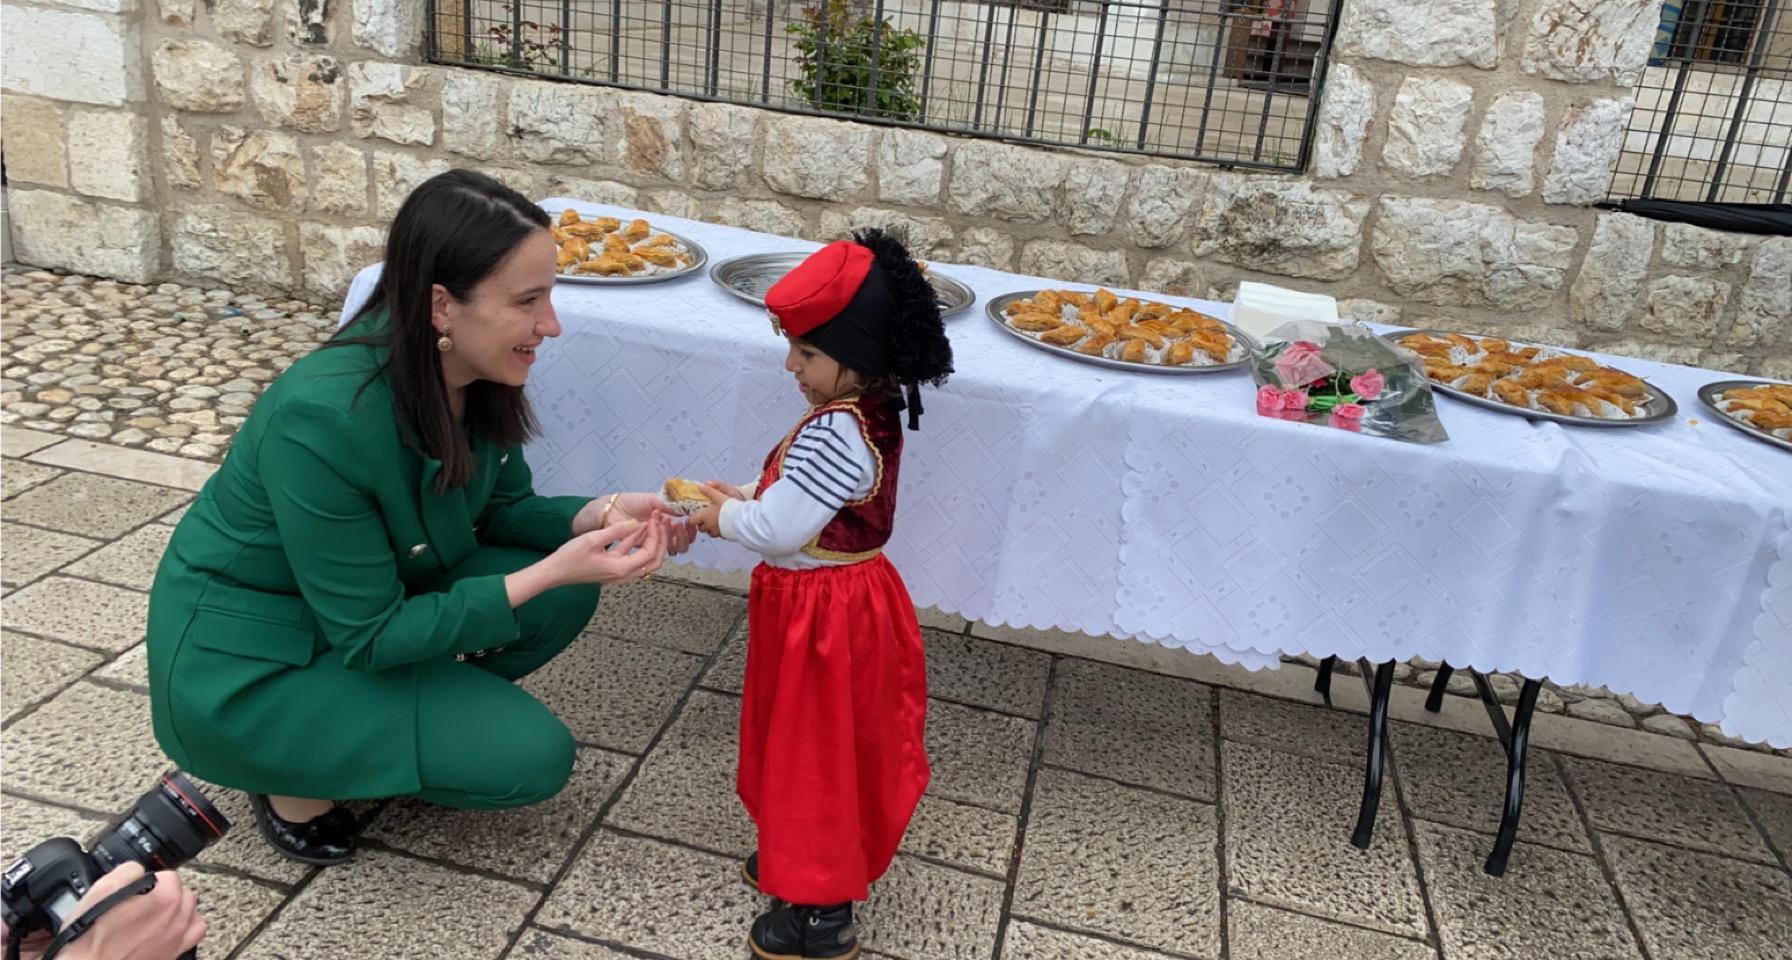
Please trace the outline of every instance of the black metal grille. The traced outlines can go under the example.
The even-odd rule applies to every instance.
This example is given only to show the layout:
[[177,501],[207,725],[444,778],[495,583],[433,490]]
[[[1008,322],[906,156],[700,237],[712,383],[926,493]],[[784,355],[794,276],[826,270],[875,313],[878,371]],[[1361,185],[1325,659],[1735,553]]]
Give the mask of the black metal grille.
[[1610,192],[1611,199],[1638,197],[1692,201],[1749,203],[1786,202],[1792,179],[1792,17],[1785,12],[1789,0],[1670,0],[1664,4],[1661,27],[1637,99]]
[[1321,80],[1339,0],[1012,0],[1003,3],[919,0],[430,0],[427,43],[431,60],[767,107],[1000,138],[1201,160],[1245,167],[1300,171],[1308,159]]

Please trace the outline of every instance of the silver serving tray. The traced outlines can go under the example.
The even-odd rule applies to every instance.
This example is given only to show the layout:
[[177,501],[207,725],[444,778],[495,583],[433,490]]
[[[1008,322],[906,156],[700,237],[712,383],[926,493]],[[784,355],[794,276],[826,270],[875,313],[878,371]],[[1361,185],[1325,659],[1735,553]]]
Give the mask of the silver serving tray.
[[[727,292],[763,308],[765,294],[774,284],[804,260],[809,253],[791,252],[742,255],[718,262],[710,271],[710,278]],[[975,293],[964,284],[929,268],[924,274],[935,289],[943,317],[959,313],[975,302]]]
[[693,262],[689,265],[676,270],[641,276],[610,276],[557,274],[557,281],[573,284],[598,286],[648,284],[679,279],[703,268],[708,262],[707,252],[702,246],[680,234],[654,227],[651,233],[671,235],[691,253]]
[[[1575,425],[1601,427],[1628,427],[1655,424],[1674,418],[1678,411],[1677,404],[1671,396],[1646,380],[1643,381],[1648,400],[1649,413],[1642,417],[1627,419],[1611,419],[1580,416],[1519,407],[1497,400],[1475,395],[1454,387],[1427,378],[1433,390],[1484,408],[1537,420],[1546,420]],[[1404,329],[1381,334],[1382,339],[1400,347],[1399,338],[1414,334],[1429,334],[1438,336],[1458,334],[1476,339],[1488,339],[1484,336],[1437,329]],[[1546,346],[1508,338],[1508,343],[1520,346]],[[1553,348],[1568,353],[1580,353],[1564,348]]]
[[1130,371],[1165,374],[1210,374],[1238,369],[1248,365],[1254,341],[1228,322],[1220,321],[1230,335],[1246,347],[1246,355],[1237,361],[1209,366],[1174,366],[1131,362],[1080,353],[1073,349],[1044,342],[1010,326],[1004,318],[1006,308],[1018,300],[1030,298],[1042,292],[1040,289],[1004,294],[986,303],[986,313],[999,329],[1012,336],[1035,347],[1076,361]]
[[1720,394],[1731,389],[1761,386],[1778,385],[1770,381],[1746,380],[1723,380],[1702,386],[1698,391],[1698,397],[1711,411],[1722,422],[1759,440],[1792,451],[1792,441],[1779,438],[1758,427],[1734,418],[1716,406]]

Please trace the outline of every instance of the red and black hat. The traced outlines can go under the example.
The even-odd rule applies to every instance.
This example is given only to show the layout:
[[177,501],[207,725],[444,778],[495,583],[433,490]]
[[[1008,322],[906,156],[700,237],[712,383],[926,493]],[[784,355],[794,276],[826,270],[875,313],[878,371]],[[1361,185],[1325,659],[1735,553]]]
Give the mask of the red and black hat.
[[837,241],[813,253],[767,291],[766,306],[780,332],[803,339],[845,366],[867,376],[889,376],[906,388],[910,427],[916,430],[921,409],[918,384],[942,385],[952,371],[951,347],[943,329],[936,292],[900,241],[877,228],[857,232],[852,241]]

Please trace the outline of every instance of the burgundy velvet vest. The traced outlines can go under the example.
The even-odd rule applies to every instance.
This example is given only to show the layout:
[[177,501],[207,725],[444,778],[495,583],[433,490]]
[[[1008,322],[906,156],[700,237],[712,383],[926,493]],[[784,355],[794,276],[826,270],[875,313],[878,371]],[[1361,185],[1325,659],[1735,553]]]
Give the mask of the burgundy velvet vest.
[[853,417],[877,464],[870,494],[862,500],[848,502],[803,550],[805,554],[824,560],[848,563],[869,559],[878,554],[891,537],[896,504],[899,468],[903,439],[899,413],[887,398],[854,397],[821,405],[810,410],[767,457],[757,490],[761,493],[781,476],[784,455],[804,427],[828,413],[847,412]]

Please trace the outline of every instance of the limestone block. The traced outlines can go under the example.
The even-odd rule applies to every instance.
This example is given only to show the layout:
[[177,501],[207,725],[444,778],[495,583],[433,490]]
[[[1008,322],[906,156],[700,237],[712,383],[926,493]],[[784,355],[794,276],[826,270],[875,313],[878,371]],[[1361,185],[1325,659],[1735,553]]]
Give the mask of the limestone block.
[[1548,203],[1588,204],[1604,199],[1623,146],[1625,128],[1634,104],[1630,99],[1601,99],[1571,107],[1566,112],[1557,133],[1554,156],[1543,186],[1543,198]]
[[1473,89],[1468,84],[1432,77],[1408,77],[1399,89],[1389,116],[1388,136],[1383,153],[1383,162],[1389,170],[1411,176],[1428,176],[1448,173],[1457,163],[1463,150],[1464,128],[1472,101]]
[[134,284],[155,280],[160,268],[160,220],[154,211],[117,207],[48,191],[23,189],[15,186],[7,189],[7,212],[13,223],[14,256],[22,263],[120,279]]
[[1489,105],[1477,138],[1477,154],[1471,177],[1471,186],[1477,189],[1502,191],[1509,197],[1527,196],[1533,189],[1535,149],[1544,132],[1544,101],[1538,93],[1523,91],[1502,94]]
[[1533,306],[1547,302],[1564,280],[1578,236],[1574,228],[1520,221],[1495,206],[1422,198],[1383,197],[1370,246],[1387,287],[1408,298],[1439,305],[1481,305],[1506,308]]
[[1535,7],[1521,65],[1527,73],[1570,82],[1610,82],[1632,87],[1640,80],[1661,20],[1661,6],[1658,0],[1542,0]]
[[1239,266],[1289,276],[1339,280],[1355,273],[1369,204],[1342,190],[1315,189],[1308,181],[1280,178],[1257,178],[1234,175],[1215,175],[1211,181],[1199,219],[1192,251],[1196,257],[1210,257]]
[[860,125],[818,118],[786,117],[769,122],[767,129],[764,162],[764,179],[774,190],[791,195],[827,200],[841,200],[856,196],[867,184],[867,171],[871,162],[869,129]]
[[433,110],[416,102],[420,95],[433,84],[434,76],[427,71],[391,63],[361,62],[351,65],[348,71],[351,121],[356,135],[363,137],[375,137],[406,145],[433,145],[436,134],[436,124]]
[[161,101],[166,107],[197,112],[225,113],[237,111],[244,103],[244,68],[236,54],[229,48],[201,39],[163,40],[152,56],[152,66]]
[[153,192],[148,145],[148,122],[144,117],[123,111],[97,110],[71,110],[68,117],[68,143],[70,186],[86,195],[137,203],[149,199]]
[[1374,115],[1376,101],[1373,85],[1362,73],[1347,63],[1333,62],[1327,71],[1315,138],[1313,174],[1320,178],[1337,178],[1352,175],[1359,164],[1363,142]]
[[1648,273],[1655,240],[1655,223],[1629,214],[1600,214],[1588,252],[1569,293],[1570,315],[1577,326],[1598,331],[1615,331],[1623,329],[1636,312]]
[[332,132],[339,129],[344,99],[341,65],[332,57],[323,55],[294,54],[284,57],[269,57],[257,61],[249,67],[249,89],[258,113],[266,124],[312,133]]

